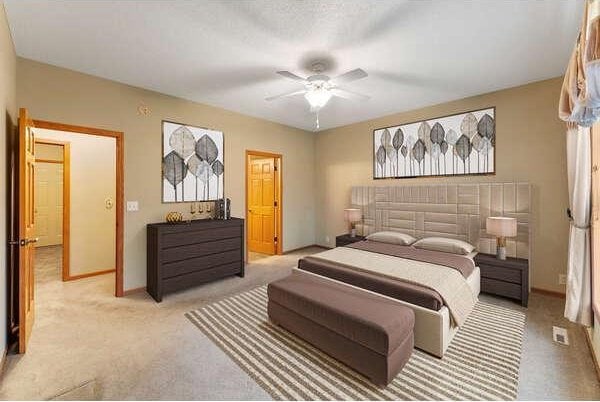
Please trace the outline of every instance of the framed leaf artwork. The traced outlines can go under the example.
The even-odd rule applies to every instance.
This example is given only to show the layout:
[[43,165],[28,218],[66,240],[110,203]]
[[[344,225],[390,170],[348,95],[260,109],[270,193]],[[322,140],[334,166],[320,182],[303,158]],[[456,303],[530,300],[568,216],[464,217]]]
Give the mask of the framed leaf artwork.
[[162,121],[162,203],[177,202],[211,201],[223,198],[224,190],[224,139],[221,131],[181,124],[168,121]]
[[373,133],[373,179],[466,175],[480,175],[495,174],[496,127],[495,122],[495,107],[488,108],[394,126],[376,129]]

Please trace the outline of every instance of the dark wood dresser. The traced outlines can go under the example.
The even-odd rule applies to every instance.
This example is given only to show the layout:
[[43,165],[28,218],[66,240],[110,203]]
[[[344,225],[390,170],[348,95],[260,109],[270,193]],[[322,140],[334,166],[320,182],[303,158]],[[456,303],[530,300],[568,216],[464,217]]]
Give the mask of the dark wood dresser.
[[158,302],[162,301],[163,294],[179,290],[233,275],[244,276],[244,219],[232,218],[227,220],[197,220],[186,223],[157,223],[147,225],[147,292]]
[[495,255],[479,253],[474,257],[475,264],[480,268],[481,274],[481,290],[482,292],[509,298],[519,301],[521,305],[526,307],[528,303],[529,287],[529,283],[528,260],[508,257],[504,260],[497,259]]
[[350,234],[345,234],[337,236],[336,237],[336,247],[339,247],[347,245],[356,242],[360,241],[365,240],[366,237],[357,235],[353,237],[352,238]]

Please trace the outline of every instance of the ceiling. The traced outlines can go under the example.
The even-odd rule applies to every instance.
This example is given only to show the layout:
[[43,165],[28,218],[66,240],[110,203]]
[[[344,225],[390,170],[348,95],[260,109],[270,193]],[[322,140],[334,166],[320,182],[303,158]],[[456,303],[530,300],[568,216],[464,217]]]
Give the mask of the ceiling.
[[321,130],[557,76],[563,73],[575,41],[582,14],[583,0],[405,1],[368,0],[203,1],[17,0],[4,1],[18,56],[24,57],[156,91],[309,130],[314,130],[315,120],[302,96],[269,102],[263,98],[298,88],[298,84],[274,74],[279,70],[289,70],[301,75],[310,75],[307,67],[312,59],[327,59],[329,66],[328,75],[332,76],[359,67],[368,72],[369,77],[346,85],[348,89],[372,96],[369,101],[360,103],[334,97],[320,113]]

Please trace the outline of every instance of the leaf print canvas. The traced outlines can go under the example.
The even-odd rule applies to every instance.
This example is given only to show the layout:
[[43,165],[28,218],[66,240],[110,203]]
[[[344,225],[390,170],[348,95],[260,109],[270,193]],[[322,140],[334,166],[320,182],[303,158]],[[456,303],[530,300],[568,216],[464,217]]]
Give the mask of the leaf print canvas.
[[163,121],[162,126],[163,141],[162,166],[162,202],[171,202],[213,201],[224,197],[223,185],[225,168],[223,151],[224,147],[223,133],[219,131],[171,122]]
[[495,154],[496,138],[495,107],[395,126],[378,129],[373,132],[373,175],[374,179],[481,174],[495,174]]

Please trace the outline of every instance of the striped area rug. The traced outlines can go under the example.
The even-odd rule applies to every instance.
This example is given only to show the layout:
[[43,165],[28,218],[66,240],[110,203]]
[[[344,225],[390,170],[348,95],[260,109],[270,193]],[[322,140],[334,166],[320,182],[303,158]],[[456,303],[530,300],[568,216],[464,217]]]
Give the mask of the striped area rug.
[[283,329],[269,322],[267,314],[267,298],[266,285],[253,290],[235,295],[197,310],[186,313],[186,317],[227,354],[276,400],[511,400],[516,398],[517,392],[522,341],[525,325],[525,315],[518,311],[480,302],[456,335],[442,360],[415,349],[412,356],[399,375],[386,387],[378,387],[370,383],[366,378]]

